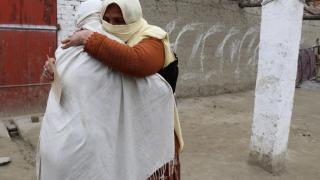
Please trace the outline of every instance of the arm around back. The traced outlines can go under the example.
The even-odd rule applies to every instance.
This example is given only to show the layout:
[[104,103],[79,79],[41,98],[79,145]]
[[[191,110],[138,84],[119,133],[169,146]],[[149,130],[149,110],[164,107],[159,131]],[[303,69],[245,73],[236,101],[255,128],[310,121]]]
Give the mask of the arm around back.
[[109,67],[122,73],[130,76],[139,77],[143,77],[151,75],[157,73],[163,67],[165,60],[165,55],[164,46],[161,40],[153,38],[148,38],[143,40],[133,47],[129,47],[128,45],[119,43],[104,36],[98,33],[94,33],[88,40],[85,45],[85,51],[89,54]]

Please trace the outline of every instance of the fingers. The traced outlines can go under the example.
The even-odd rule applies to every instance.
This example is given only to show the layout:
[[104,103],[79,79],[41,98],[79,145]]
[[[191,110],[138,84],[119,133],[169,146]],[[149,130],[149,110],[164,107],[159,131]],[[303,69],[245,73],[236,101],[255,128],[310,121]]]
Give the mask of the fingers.
[[54,81],[54,76],[49,74],[45,72],[43,72],[40,79],[40,82],[43,83],[47,81],[51,81],[50,82]]
[[48,71],[50,74],[54,74],[54,70],[52,69],[55,67],[52,67],[52,62],[50,65],[50,61],[46,61],[46,63],[44,67],[44,69]]
[[43,83],[43,82],[50,81],[50,82],[54,81],[54,65],[53,65],[55,62],[56,61],[55,58],[50,58],[48,54],[47,57],[47,59],[43,67],[43,71],[41,76],[40,78],[40,82]]
[[44,73],[46,73],[52,76],[54,75],[54,73],[52,69],[51,70],[50,66],[46,66],[48,67],[44,67]]
[[62,44],[66,44],[66,43],[70,42],[70,37],[67,38],[61,41]]
[[45,63],[44,68],[43,66],[44,70],[47,70],[49,66],[49,62],[48,59]]
[[62,49],[66,49],[72,46],[77,46],[84,45],[90,36],[93,32],[86,30],[79,30],[81,31],[77,31],[73,33],[74,34],[70,36],[66,39],[62,41]]
[[72,46],[72,44],[69,40],[69,42],[62,45],[61,47],[62,49],[66,49]]
[[[50,58],[47,54],[47,61],[50,62],[52,62],[54,65],[56,60],[54,59],[56,58]],[[48,64],[49,64],[50,63],[48,63]]]
[[46,80],[53,81],[54,79],[54,73],[50,66],[49,65],[49,61],[46,61],[46,62],[43,68],[42,78],[45,78]]
[[49,73],[47,70],[46,73],[45,71],[43,75],[45,78],[46,79],[50,81],[53,81],[54,79],[54,75]]
[[54,79],[54,74],[49,73],[51,72],[45,71],[44,70],[43,76],[46,80],[53,81]]
[[66,49],[70,47],[71,45],[70,46],[71,40],[71,38],[69,37],[61,41],[62,45],[61,49],[62,47],[62,49]]

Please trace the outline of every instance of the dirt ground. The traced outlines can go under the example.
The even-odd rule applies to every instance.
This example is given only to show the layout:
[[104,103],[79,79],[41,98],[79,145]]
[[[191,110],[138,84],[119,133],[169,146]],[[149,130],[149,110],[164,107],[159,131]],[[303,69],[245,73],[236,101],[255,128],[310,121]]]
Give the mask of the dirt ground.
[[[182,179],[185,180],[320,180],[320,91],[317,89],[297,89],[296,94],[294,112],[291,129],[290,136],[286,170],[280,175],[273,175],[265,171],[258,167],[252,166],[247,164],[248,154],[248,149],[250,137],[254,95],[253,91],[243,93],[231,94],[208,97],[179,99],[178,104],[185,142],[185,148],[181,157],[182,167]],[[0,167],[0,180],[35,180],[34,162],[32,160],[34,147],[30,146],[19,139],[11,141],[4,138],[0,138],[0,156],[10,156],[13,160],[11,164]],[[32,136],[33,145],[37,140],[36,135],[39,131],[38,127],[25,134]]]
[[182,99],[179,101],[180,113],[186,146],[182,156],[182,171],[183,179],[188,180],[320,180],[320,91],[311,91],[298,89],[296,93],[295,106],[290,135],[287,163],[287,168],[279,177],[266,172],[258,167],[248,165],[247,161],[248,157],[248,149],[251,131],[251,127],[253,107],[253,92],[217,96],[213,97]]

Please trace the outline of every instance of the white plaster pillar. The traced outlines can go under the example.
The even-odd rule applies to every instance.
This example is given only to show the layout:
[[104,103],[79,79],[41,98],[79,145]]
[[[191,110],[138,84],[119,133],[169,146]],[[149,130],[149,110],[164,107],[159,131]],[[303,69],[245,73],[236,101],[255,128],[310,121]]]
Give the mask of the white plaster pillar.
[[250,147],[250,153],[249,162],[259,165],[269,172],[276,173],[280,172],[285,166],[286,153],[293,106],[298,55],[301,36],[303,12],[303,3],[299,0],[275,0],[262,7],[260,43],[258,69],[258,73],[256,85],[254,113],[252,128],[252,133]]

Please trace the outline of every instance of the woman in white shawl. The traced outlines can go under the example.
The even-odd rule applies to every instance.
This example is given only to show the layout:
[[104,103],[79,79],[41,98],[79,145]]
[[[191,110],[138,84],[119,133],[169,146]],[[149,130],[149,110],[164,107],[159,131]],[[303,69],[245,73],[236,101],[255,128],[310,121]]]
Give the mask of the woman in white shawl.
[[[41,180],[58,180],[71,179],[83,180],[122,179],[126,180],[157,179],[179,179],[179,171],[172,167],[179,162],[174,157],[174,135],[173,128],[180,129],[174,121],[174,109],[175,105],[171,88],[158,74],[146,77],[134,78],[128,73],[120,71],[114,67],[108,68],[83,53],[83,47],[76,47],[63,51],[57,50],[57,71],[55,75],[56,81],[60,75],[62,90],[61,101],[54,97],[58,95],[51,91],[40,137],[39,153],[40,157],[39,170]],[[148,26],[145,21],[141,21],[140,27],[135,30],[140,31],[144,27],[139,36],[124,38],[120,34],[113,33],[130,46],[134,46],[146,37],[154,37],[163,41],[165,54],[164,65],[170,63],[172,56],[168,46],[169,42],[166,33],[157,28]],[[86,18],[82,28],[94,31],[88,24],[92,23],[93,18],[88,22]],[[106,1],[102,13],[104,14],[111,3]],[[72,44],[75,40],[71,38],[63,42]],[[182,138],[180,134],[179,142],[181,151]],[[104,21],[104,30],[109,29]],[[119,7],[127,6],[118,2]],[[110,36],[102,36],[111,40]],[[64,51],[74,51],[70,54]],[[126,23],[131,21],[125,18]],[[117,58],[113,56],[109,58]],[[54,81],[53,90],[55,85]]]

